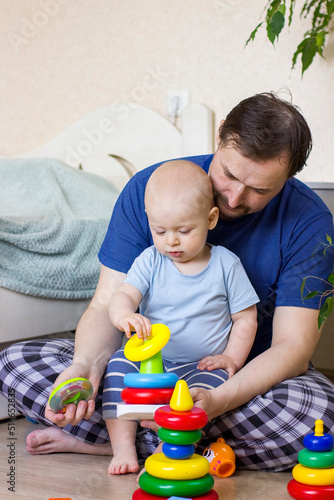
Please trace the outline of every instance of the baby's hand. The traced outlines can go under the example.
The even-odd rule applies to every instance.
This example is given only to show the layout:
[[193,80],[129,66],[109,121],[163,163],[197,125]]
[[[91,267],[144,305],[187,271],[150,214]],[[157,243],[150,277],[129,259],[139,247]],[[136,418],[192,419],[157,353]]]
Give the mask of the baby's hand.
[[123,316],[119,319],[117,324],[117,328],[125,332],[126,337],[129,338],[131,337],[131,332],[135,331],[140,339],[147,340],[151,335],[151,324],[149,320],[145,317],[140,314],[134,313],[130,313]]
[[237,367],[234,361],[230,358],[223,354],[219,354],[221,355],[208,356],[202,359],[198,364],[197,368],[201,370],[205,370],[206,369],[210,371],[217,369],[222,369],[226,370],[230,378],[236,373]]

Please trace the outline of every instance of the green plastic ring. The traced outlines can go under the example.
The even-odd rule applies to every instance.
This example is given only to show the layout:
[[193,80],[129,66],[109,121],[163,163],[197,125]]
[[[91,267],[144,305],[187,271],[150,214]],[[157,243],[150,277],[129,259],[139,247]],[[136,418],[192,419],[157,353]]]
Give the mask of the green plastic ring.
[[161,426],[158,431],[158,435],[161,440],[167,443],[173,444],[186,445],[197,443],[202,437],[202,433],[200,429],[193,430],[189,431],[183,431],[173,430],[167,429]]
[[90,381],[86,379],[81,377],[77,377],[66,381],[57,386],[50,394],[48,403],[51,409],[55,412],[65,412],[66,406],[72,403],[77,405],[79,401],[83,400],[87,401],[91,398],[93,393],[93,389],[92,385]]
[[334,450],[329,451],[325,452],[317,452],[311,451],[304,449],[299,452],[298,457],[298,462],[303,465],[307,467],[316,468],[325,468],[334,467]]
[[195,494],[198,496],[203,495],[212,489],[214,484],[214,479],[209,473],[200,478],[188,480],[172,480],[159,478],[152,476],[145,471],[139,478],[139,484],[140,488],[149,493],[154,495],[171,497],[170,496],[183,496],[186,494],[187,496]]

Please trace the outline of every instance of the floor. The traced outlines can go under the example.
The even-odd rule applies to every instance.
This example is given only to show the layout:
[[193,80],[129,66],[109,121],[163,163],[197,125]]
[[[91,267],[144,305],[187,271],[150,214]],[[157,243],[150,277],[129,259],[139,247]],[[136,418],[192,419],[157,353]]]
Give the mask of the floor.
[[[25,450],[25,438],[28,433],[38,427],[24,418],[19,417],[14,421],[15,427],[9,429],[9,421],[0,422],[0,500],[20,499],[47,500],[51,498],[78,500],[92,499],[97,500],[131,500],[132,494],[137,487],[135,475],[117,476],[111,476],[106,473],[110,458],[73,454],[58,454],[39,456],[31,456]],[[287,492],[286,485],[292,477],[290,472],[275,473],[236,471],[232,477],[225,479],[215,478],[215,489],[219,494],[219,498],[225,500],[292,500]],[[14,489],[15,493],[9,490],[10,486]],[[11,470],[15,474],[10,477]]]

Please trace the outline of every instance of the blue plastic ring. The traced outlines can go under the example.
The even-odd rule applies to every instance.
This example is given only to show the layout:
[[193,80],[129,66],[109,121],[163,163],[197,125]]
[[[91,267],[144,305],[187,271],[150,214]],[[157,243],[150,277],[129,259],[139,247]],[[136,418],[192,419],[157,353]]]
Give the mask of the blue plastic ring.
[[195,451],[195,446],[191,444],[192,445],[177,445],[164,442],[162,447],[162,451],[165,456],[172,459],[187,459],[191,457],[194,453]]
[[124,379],[124,383],[127,387],[136,388],[173,388],[179,379],[179,377],[174,373],[148,374],[134,373],[132,372],[125,375]]
[[315,434],[309,434],[304,437],[303,443],[306,449],[310,451],[321,452],[331,451],[333,447],[333,438],[329,433],[328,435],[327,433],[322,436],[315,436]]

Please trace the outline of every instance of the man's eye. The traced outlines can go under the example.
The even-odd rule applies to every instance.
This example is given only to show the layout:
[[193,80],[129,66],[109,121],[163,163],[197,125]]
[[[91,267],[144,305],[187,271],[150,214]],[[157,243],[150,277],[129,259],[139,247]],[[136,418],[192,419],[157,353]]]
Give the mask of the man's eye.
[[230,179],[235,179],[235,178],[230,172],[226,171],[224,171],[225,176]]

